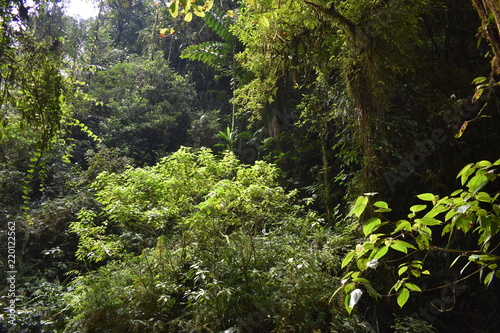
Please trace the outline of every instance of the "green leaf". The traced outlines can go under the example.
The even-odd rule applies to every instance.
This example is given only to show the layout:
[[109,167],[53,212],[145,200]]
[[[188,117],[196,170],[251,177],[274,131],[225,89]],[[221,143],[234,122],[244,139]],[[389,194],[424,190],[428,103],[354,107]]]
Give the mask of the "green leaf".
[[375,259],[380,259],[382,257],[388,252],[389,248],[388,246],[384,246],[380,248],[373,257]]
[[492,271],[488,273],[484,280],[484,284],[488,286],[489,286],[493,279],[495,271]]
[[476,85],[480,84],[488,80],[488,78],[486,77],[478,77],[474,79],[471,84]]
[[475,195],[476,200],[483,202],[491,203],[495,200],[487,193],[485,192],[480,192]]
[[441,213],[449,210],[449,207],[438,204],[439,205],[434,206],[431,210],[424,215],[424,218],[432,218]]
[[397,297],[397,302],[401,309],[403,307],[408,300],[410,295],[410,291],[406,288],[403,288],[401,292]]
[[402,230],[407,231],[411,231],[412,228],[410,222],[409,222],[405,220],[401,220],[397,222],[397,225],[396,229],[390,234],[395,234],[400,231]]
[[421,219],[418,220],[423,224],[427,226],[431,226],[438,225],[442,224],[442,221],[439,220],[434,218],[428,217],[424,217]]
[[354,215],[355,215],[359,218],[361,216],[365,209],[367,204],[368,204],[368,197],[364,196],[359,196],[361,197],[358,197],[354,205],[354,207],[351,211],[347,216],[348,217]]
[[404,281],[400,280],[396,282],[391,289],[391,292],[393,288],[396,292],[401,288],[401,287],[403,284],[402,282]]
[[214,4],[214,0],[207,0],[205,3],[204,7],[203,5],[203,10],[206,11],[210,11],[212,8]]
[[483,168],[492,166],[492,163],[486,160],[482,160],[482,161],[476,163],[476,167],[479,168]]
[[189,12],[185,15],[184,20],[186,22],[191,22],[191,21],[193,17],[193,13],[191,12]]
[[178,16],[179,12],[179,0],[175,0],[170,4],[169,11],[173,18],[176,18]]
[[434,194],[430,193],[425,193],[417,195],[418,198],[424,201],[435,201],[436,198]]
[[403,264],[403,266],[401,266],[398,270],[398,275],[400,276],[405,273],[408,269],[409,268],[407,264]]
[[421,211],[427,208],[427,205],[415,205],[410,207],[410,211],[414,213]]
[[389,246],[395,250],[402,252],[406,254],[408,250],[407,249],[404,245],[395,243],[394,243]]
[[486,175],[482,174],[479,174],[475,176],[467,183],[467,187],[468,187],[470,192],[475,192],[479,190],[483,187],[485,186],[488,181],[488,179]]
[[373,204],[373,206],[379,208],[375,210],[375,212],[379,212],[383,213],[384,212],[389,212],[393,210],[389,208],[387,203],[383,201],[378,201]]
[[330,304],[332,300],[344,286],[342,284],[341,286],[337,288],[330,298],[329,301]]
[[457,213],[454,209],[450,209],[447,213],[445,217],[445,221],[449,221],[448,220],[456,215],[457,215]]
[[462,218],[460,217],[455,220],[455,228],[461,230],[465,233],[466,233],[471,230],[471,225],[472,221],[471,220],[467,218]]
[[353,309],[349,306],[350,300],[350,294],[348,294],[345,296],[344,303],[346,309],[349,314],[351,313]]
[[387,203],[383,201],[378,201],[373,204],[375,207],[382,208],[389,208]]
[[199,17],[205,17],[206,15],[205,13],[201,8],[202,7],[196,6],[200,8],[198,11],[195,6],[193,10],[194,15],[198,16]]
[[367,236],[370,234],[380,226],[382,222],[381,221],[379,218],[372,218],[368,220],[363,227],[363,231],[365,236]]
[[461,184],[464,186],[468,178],[474,171],[475,170],[471,168],[475,165],[472,163],[471,163],[467,165],[458,173],[457,178],[460,177],[461,177]]
[[395,240],[391,243],[390,247],[394,249],[395,250],[402,252],[406,254],[408,252],[408,248],[416,249],[415,248],[412,244],[399,240]]
[[421,288],[416,285],[412,283],[405,283],[405,287],[409,289],[410,290],[416,291],[418,292],[422,292]]
[[369,282],[367,283],[365,283],[364,286],[368,292],[370,296],[375,298],[376,299],[382,298],[381,297],[380,293],[377,292],[372,286]]
[[353,258],[356,252],[356,251],[352,250],[354,251],[350,251],[343,260],[341,266],[341,268],[344,268]]

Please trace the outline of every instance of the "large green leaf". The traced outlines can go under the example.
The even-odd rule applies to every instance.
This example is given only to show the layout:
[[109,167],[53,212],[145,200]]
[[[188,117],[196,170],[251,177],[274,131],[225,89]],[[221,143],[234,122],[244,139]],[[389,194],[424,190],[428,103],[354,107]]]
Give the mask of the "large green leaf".
[[379,227],[380,227],[382,223],[380,219],[378,218],[372,218],[368,220],[363,227],[363,231],[365,236],[367,236],[370,234]]
[[488,182],[488,177],[484,174],[477,174],[467,183],[467,187],[468,187],[470,192],[476,192],[483,188]]
[[351,211],[347,216],[349,217],[350,216],[355,215],[359,218],[361,216],[365,209],[368,203],[368,199],[369,200],[367,196],[362,196],[358,197],[354,205],[354,207]]
[[408,300],[410,295],[410,293],[409,289],[405,288],[403,288],[400,293],[397,297],[397,301],[398,305],[402,308]]
[[352,250],[354,251],[350,251],[343,260],[341,266],[341,268],[343,268],[353,259],[355,254],[356,254],[356,251]]

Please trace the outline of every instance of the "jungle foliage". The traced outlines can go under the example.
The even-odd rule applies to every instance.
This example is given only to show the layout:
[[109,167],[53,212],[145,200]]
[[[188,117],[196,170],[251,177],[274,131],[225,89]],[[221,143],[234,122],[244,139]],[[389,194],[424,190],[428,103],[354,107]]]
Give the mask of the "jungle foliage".
[[500,206],[499,201],[500,83],[500,6],[493,0],[251,0],[229,1],[197,0],[101,0],[97,16],[84,20],[68,16],[60,0],[0,0],[0,219],[1,259],[0,332],[458,332],[498,332]]

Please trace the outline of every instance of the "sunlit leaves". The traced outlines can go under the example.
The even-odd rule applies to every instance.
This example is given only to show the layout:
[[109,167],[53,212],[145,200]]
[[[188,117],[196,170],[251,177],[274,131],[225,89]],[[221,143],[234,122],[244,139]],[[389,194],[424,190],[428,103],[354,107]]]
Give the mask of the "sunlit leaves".
[[[280,220],[290,208],[288,203],[295,193],[287,193],[276,183],[277,171],[273,166],[262,161],[258,161],[252,166],[241,165],[234,154],[228,152],[221,158],[217,158],[207,149],[192,151],[187,148],[182,148],[153,167],[129,168],[121,174],[105,173],[100,174],[94,186],[97,199],[103,208],[103,214],[112,226],[123,235],[130,234],[141,235],[145,240],[159,233],[169,233],[180,225],[189,225],[193,232],[206,233],[209,228],[217,237],[228,228],[240,229],[250,233],[258,232]],[[83,238],[99,239],[98,231],[103,232],[105,228],[93,229],[95,236],[88,235]],[[85,219],[95,220],[95,217]]]
[[160,37],[164,38],[170,35],[172,35],[177,31],[173,28],[162,28],[164,29],[160,29],[159,33],[160,35]]
[[190,22],[193,18],[193,14],[199,17],[204,17],[205,13],[211,10],[214,4],[214,0],[207,0],[203,5],[199,5],[194,2],[196,1],[188,0],[174,0],[167,3],[168,9],[173,18],[177,18],[179,16],[184,16],[183,20],[186,22]]
[[[452,266],[463,256],[468,258],[468,262],[463,267],[460,274],[473,262],[480,266],[481,280],[485,285],[489,285],[498,274],[498,257],[490,253],[491,248],[498,248],[498,242],[494,237],[500,231],[500,207],[498,203],[499,193],[493,195],[483,190],[491,182],[495,181],[499,175],[493,167],[499,162],[480,161],[466,165],[459,173],[457,178],[461,178],[462,185],[466,188],[454,191],[448,196],[441,198],[431,193],[425,193],[417,195],[418,199],[432,204],[415,204],[409,208],[408,220],[400,220],[395,223],[385,222],[380,216],[369,218],[363,225],[363,235],[368,238],[365,242],[357,244],[354,250],[348,253],[342,263],[342,267],[357,267],[358,271],[352,272],[346,276],[355,277],[358,281],[362,281],[361,274],[369,269],[376,269],[390,249],[400,253],[405,259],[423,251],[428,251],[433,248],[432,241],[433,230],[439,228],[443,235],[458,231],[464,233],[473,233],[477,242],[477,246],[467,250],[453,261]],[[397,272],[401,279],[395,283],[391,289],[397,292],[396,300],[399,306],[403,307],[408,301],[411,291],[418,292],[423,291],[416,283],[408,282],[410,278],[420,278],[424,275],[430,275],[430,271],[424,268],[424,262],[420,260],[411,260],[398,266]],[[369,201],[367,196],[362,196],[357,199],[349,215],[360,218],[368,205]],[[372,205],[376,212],[389,209],[385,202],[377,201]],[[381,226],[392,224],[393,231],[389,230],[387,234],[382,232],[376,233]],[[350,312],[351,295],[346,296],[346,309]],[[453,249],[442,248],[438,249],[444,251],[457,252]],[[425,215],[420,218],[415,217],[425,211]],[[355,259],[357,265],[347,265]],[[363,281],[366,286],[370,281]],[[351,293],[352,289],[344,292]]]

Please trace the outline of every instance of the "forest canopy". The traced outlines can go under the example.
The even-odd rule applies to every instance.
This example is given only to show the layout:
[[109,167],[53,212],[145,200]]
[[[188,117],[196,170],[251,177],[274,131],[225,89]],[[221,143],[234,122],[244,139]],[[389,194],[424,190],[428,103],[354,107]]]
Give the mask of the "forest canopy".
[[84,19],[68,15],[64,0],[1,0],[0,5],[0,235],[1,243],[0,332],[460,332],[498,332],[500,189],[498,182],[500,161],[500,4],[489,0],[224,0],[93,0],[97,15]]

